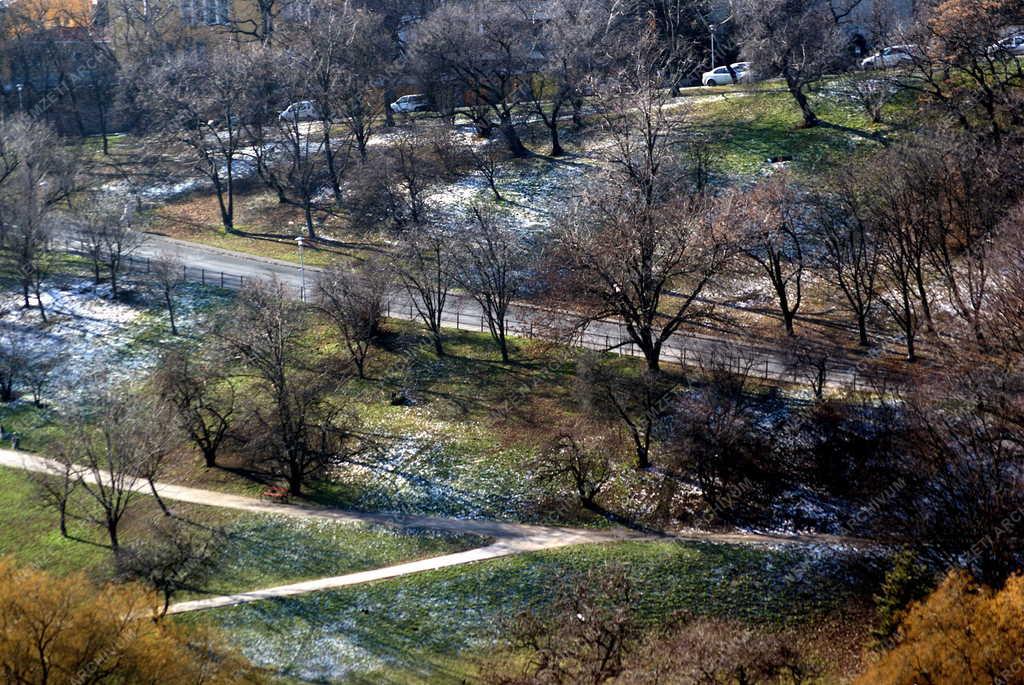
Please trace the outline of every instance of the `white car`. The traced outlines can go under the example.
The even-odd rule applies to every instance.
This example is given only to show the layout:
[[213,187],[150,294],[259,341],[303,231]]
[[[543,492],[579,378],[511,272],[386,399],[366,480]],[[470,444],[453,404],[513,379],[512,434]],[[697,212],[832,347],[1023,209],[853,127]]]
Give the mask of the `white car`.
[[885,69],[894,68],[904,64],[913,63],[916,54],[920,52],[916,46],[910,45],[898,45],[886,47],[862,60],[860,64],[862,69]]
[[711,87],[749,81],[751,71],[749,62],[739,62],[730,65],[716,68],[708,72],[703,73],[701,81],[704,86]]
[[1000,56],[1013,56],[1015,57],[1024,56],[1024,33],[1010,36],[994,44],[988,48],[988,53]]
[[426,111],[431,109],[430,99],[424,94],[403,95],[390,105],[391,110],[396,113],[410,113],[420,111]]
[[300,101],[291,104],[283,111],[279,115],[279,120],[292,122],[305,121],[313,121],[321,119],[319,113],[314,103],[310,101]]

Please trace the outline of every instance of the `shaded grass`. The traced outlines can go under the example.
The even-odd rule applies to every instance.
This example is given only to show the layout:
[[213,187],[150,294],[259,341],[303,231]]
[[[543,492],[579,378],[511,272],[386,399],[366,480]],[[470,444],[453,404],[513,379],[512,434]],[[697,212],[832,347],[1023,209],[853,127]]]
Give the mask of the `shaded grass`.
[[[636,591],[635,615],[645,626],[656,627],[681,612],[729,617],[777,627],[800,625],[832,613],[866,588],[834,571],[844,563],[809,562],[801,552],[665,541],[579,546],[501,559],[330,592],[215,611],[181,618],[185,621],[211,623],[222,629],[254,662],[306,682],[401,683],[450,683],[481,679],[475,657],[502,647],[505,620],[524,610],[543,612],[566,577],[612,564],[625,566]],[[786,575],[795,569],[803,569],[799,582]]]

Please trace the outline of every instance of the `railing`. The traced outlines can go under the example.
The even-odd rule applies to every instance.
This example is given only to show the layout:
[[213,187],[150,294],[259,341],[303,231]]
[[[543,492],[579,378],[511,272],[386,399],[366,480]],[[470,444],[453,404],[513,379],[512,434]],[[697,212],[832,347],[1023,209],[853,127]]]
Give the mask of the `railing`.
[[[735,346],[731,341],[711,337],[677,336],[664,342],[660,357],[662,361],[692,368],[699,367],[713,357],[717,366],[769,383],[803,383],[799,380],[808,371],[794,368],[775,353],[758,350],[750,345]],[[568,342],[581,348],[633,357],[644,357],[642,350],[635,344],[622,323],[610,320],[599,320],[576,332]],[[269,277],[250,276],[181,264],[182,281],[237,291],[254,281],[269,280]],[[466,331],[485,332],[489,330],[486,315],[464,309],[465,304],[480,309],[470,297],[458,296],[453,299],[456,306],[447,308],[442,317],[442,325],[446,328]],[[527,307],[516,307],[506,323],[508,335],[534,339],[552,337],[548,328],[534,322],[540,317]],[[418,322],[421,318],[413,302],[402,295],[387,300],[385,314],[387,318]],[[856,389],[861,368],[857,365],[837,363],[831,364],[828,374],[831,384],[839,384]],[[123,259],[127,270],[134,273],[152,273],[156,261],[152,257],[128,255]],[[73,254],[89,254],[80,247],[75,249],[72,240],[65,241],[66,250]],[[303,293],[302,287],[282,283],[298,299]]]

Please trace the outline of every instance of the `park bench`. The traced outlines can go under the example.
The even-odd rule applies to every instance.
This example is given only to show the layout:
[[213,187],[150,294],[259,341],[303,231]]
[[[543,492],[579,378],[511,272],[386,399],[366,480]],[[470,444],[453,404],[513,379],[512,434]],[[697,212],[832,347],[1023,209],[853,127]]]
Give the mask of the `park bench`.
[[261,493],[261,499],[264,500],[282,504],[289,504],[289,493],[287,489],[281,486],[270,486]]

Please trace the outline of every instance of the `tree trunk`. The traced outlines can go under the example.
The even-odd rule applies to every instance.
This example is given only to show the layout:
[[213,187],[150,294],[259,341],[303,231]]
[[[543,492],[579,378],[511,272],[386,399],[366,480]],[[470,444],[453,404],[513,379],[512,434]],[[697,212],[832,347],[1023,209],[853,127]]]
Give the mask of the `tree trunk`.
[[787,77],[787,86],[792,96],[800,108],[803,118],[803,122],[802,126],[805,128],[811,128],[817,126],[820,121],[811,108],[809,101],[800,84],[792,82]]
[[47,319],[45,307],[41,298],[41,284],[39,280],[36,280],[34,289],[38,307],[41,317],[43,323],[47,323]]
[[64,538],[69,538],[67,523],[67,502],[61,501],[58,508],[59,512],[59,525],[60,535]]
[[112,518],[108,517],[106,524],[111,550],[116,553],[119,551],[118,526],[118,522]]
[[395,101],[394,90],[389,86],[383,90],[383,107],[385,115],[385,127],[389,128],[393,128],[395,124],[393,111],[390,106],[391,102]]
[[153,496],[165,516],[172,516],[171,512],[164,501],[160,496],[155,486],[155,483],[152,478],[147,478],[150,489]]
[[784,323],[785,329],[787,336],[791,337],[795,336],[794,325],[794,314],[790,311],[788,309],[784,309],[783,312]]
[[304,203],[304,216],[308,235],[311,240],[316,240],[317,237],[313,222],[311,202],[307,199]]
[[550,126],[551,144],[551,157],[558,157],[564,155],[565,153],[560,143],[559,136],[557,118],[553,118]]
[[864,314],[858,314],[857,320],[859,339],[859,346],[866,347],[870,346],[867,330],[866,317]]
[[574,127],[578,130],[582,129],[584,126],[583,116],[582,111],[584,102],[582,98],[577,98],[572,100],[572,119]]
[[208,445],[201,448],[203,455],[206,468],[213,468],[217,466],[216,461],[216,449]]
[[302,495],[302,483],[303,479],[301,469],[297,460],[291,459],[289,466],[288,481],[289,493],[297,497]]
[[637,470],[643,470],[650,467],[649,447],[642,445],[638,440],[637,447]]
[[332,145],[332,139],[330,133],[330,128],[328,122],[321,122],[323,127],[324,150],[329,172],[332,190],[336,202],[341,202],[341,192],[340,183],[336,167],[336,162]]
[[499,115],[500,119],[500,130],[512,155],[519,158],[524,158],[530,156],[530,152],[522,142],[511,118],[511,114],[506,111],[502,111]]

